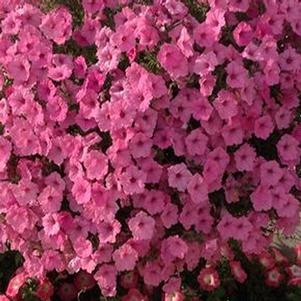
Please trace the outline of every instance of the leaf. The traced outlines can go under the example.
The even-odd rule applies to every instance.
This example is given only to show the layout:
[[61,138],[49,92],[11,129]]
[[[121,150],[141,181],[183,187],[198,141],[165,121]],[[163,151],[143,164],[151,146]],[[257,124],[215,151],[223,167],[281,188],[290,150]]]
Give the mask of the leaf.
[[203,3],[199,3],[198,1],[194,0],[184,0],[182,1],[188,9],[190,14],[198,21],[200,22],[200,23],[205,21],[207,12],[208,12],[209,8],[209,7],[207,4]]

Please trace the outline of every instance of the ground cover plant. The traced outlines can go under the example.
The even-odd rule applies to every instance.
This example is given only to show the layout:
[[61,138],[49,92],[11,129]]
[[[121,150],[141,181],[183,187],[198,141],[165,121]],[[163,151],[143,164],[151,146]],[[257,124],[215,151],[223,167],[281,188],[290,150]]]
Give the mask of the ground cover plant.
[[300,223],[301,177],[300,163],[301,115],[300,99],[301,77],[301,4],[298,0],[136,0],[0,0],[0,251],[0,300],[162,300],[295,300],[301,300],[301,250],[299,245],[290,254],[272,246],[275,234],[293,235]]

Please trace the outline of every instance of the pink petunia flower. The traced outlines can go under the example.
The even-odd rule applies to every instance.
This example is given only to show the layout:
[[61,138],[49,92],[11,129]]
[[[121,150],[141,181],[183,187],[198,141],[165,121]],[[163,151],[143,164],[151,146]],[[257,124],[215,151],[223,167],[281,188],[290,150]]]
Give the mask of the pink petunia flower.
[[184,163],[180,163],[180,164],[175,165],[168,168],[168,182],[170,186],[179,190],[180,191],[185,191],[190,180],[192,176],[192,175]]
[[124,244],[116,250],[113,254],[113,260],[114,260],[117,271],[128,271],[133,270],[135,266],[138,259],[138,254],[135,249],[134,249],[128,244]]
[[155,224],[155,220],[142,211],[141,211],[129,220],[128,225],[132,233],[134,238],[138,240],[148,240],[152,238],[154,230]]

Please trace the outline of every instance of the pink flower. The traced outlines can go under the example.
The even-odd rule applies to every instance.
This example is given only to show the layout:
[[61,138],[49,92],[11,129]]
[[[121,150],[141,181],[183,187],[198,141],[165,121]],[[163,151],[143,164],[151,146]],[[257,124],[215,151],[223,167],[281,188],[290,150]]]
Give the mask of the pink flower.
[[238,261],[231,261],[230,263],[231,271],[234,277],[239,283],[243,283],[245,282],[247,278],[247,274],[246,273],[243,269],[240,262]]
[[227,146],[234,145],[238,145],[242,143],[243,142],[244,132],[243,130],[240,122],[239,119],[234,120],[230,122],[222,128],[222,136]]
[[197,279],[202,289],[208,291],[212,291],[219,287],[220,285],[220,279],[218,274],[216,270],[212,267],[207,267],[209,268],[203,268],[200,272]]
[[214,182],[220,175],[220,169],[219,171],[220,166],[219,165],[216,161],[210,159],[205,162],[204,167],[203,174],[203,178],[205,178],[207,183],[210,184]]
[[117,271],[128,271],[133,270],[135,266],[138,259],[138,254],[135,249],[134,249],[128,244],[124,244],[116,250],[113,254],[113,260],[114,260]]
[[91,255],[93,251],[92,249],[92,245],[90,241],[81,236],[80,236],[75,239],[72,244],[76,254],[82,258],[86,258],[90,256]]
[[218,32],[210,25],[204,22],[202,23],[197,25],[194,29],[193,35],[196,42],[197,43],[202,47],[212,47],[212,46],[215,42],[217,40]]
[[151,152],[152,142],[150,138],[146,135],[142,133],[138,133],[131,139],[130,144],[130,149],[131,153],[134,157],[135,158],[145,158],[149,156]]
[[161,257],[165,262],[169,262],[173,261],[177,259],[183,259],[188,250],[187,244],[177,235],[175,236],[171,236],[166,239],[162,241],[161,248]]
[[272,197],[270,189],[267,186],[261,185],[256,188],[256,189],[251,195],[251,200],[253,204],[254,209],[257,211],[267,210],[271,209],[272,205]]
[[180,35],[177,41],[177,45],[184,55],[188,58],[192,56],[193,56],[193,40],[189,34],[186,28],[187,27],[182,27]]
[[269,115],[265,115],[265,116],[259,118],[255,120],[254,131],[256,137],[263,139],[267,139],[270,135],[274,129],[274,125],[272,120],[270,116]]
[[178,292],[166,293],[165,293],[164,297],[164,301],[184,301],[185,297],[181,292],[177,291]]
[[264,251],[260,253],[258,257],[260,263],[264,268],[264,269],[268,270],[272,269],[275,265],[275,261],[273,257],[269,252],[265,251]]
[[12,11],[12,12],[7,15],[3,21],[2,19],[1,25],[2,31],[4,34],[13,35],[17,35],[21,27],[21,21],[17,13]]
[[[217,270],[222,255],[228,259],[234,280],[244,282],[247,276],[240,262],[236,261],[228,245],[230,239],[237,240],[246,256],[257,255],[264,266],[268,285],[278,286],[284,271],[289,284],[300,285],[300,269],[292,265],[279,269],[287,261],[270,246],[274,234],[264,230],[271,225],[291,236],[299,222],[300,204],[297,193],[301,188],[299,174],[301,127],[299,123],[299,96],[301,88],[301,37],[300,5],[295,0],[281,1],[265,0],[263,12],[260,1],[238,0],[218,0],[196,1],[205,14],[196,16],[183,0],[154,1],[148,5],[142,1],[112,0],[82,0],[82,11],[74,11],[75,7],[60,5],[50,10],[44,9],[37,0],[0,1],[0,95],[0,251],[4,251],[7,242],[24,257],[24,276],[39,280],[36,296],[46,301],[52,297],[53,289],[44,277],[50,271],[76,273],[73,284],[63,281],[57,289],[58,298],[66,301],[75,299],[78,292],[96,284],[100,287],[102,296],[120,298],[124,301],[150,299],[156,287],[162,288],[166,300],[182,300],[181,280],[177,275],[196,270],[202,257],[202,267],[198,279],[201,290],[211,291],[220,286]],[[10,285],[12,299],[18,299],[23,281]],[[275,150],[270,155],[259,145],[263,138]],[[245,213],[240,210],[243,203],[250,203]],[[118,292],[119,285],[129,292]]]
[[58,271],[63,271],[65,267],[64,264],[63,260],[63,256],[58,251],[54,250],[45,250],[43,254],[41,259],[42,261],[42,263],[47,271],[51,271],[55,269]]
[[42,224],[44,228],[45,233],[50,236],[52,236],[58,234],[60,230],[60,225],[57,214],[46,214],[42,219]]
[[122,185],[124,192],[131,195],[135,193],[142,193],[144,190],[144,186],[146,179],[146,174],[135,166],[134,165],[126,168],[126,169],[120,176],[120,182]]
[[[208,98],[202,97],[201,96],[199,100],[194,103],[194,109],[192,113],[195,119],[200,120],[208,121],[213,111],[213,108],[207,99]],[[202,90],[202,87],[201,88]],[[212,88],[213,90],[213,87]]]
[[246,12],[248,9],[251,2],[248,0],[236,1],[238,0],[230,0],[228,6],[229,4],[229,10],[231,11]]
[[180,290],[181,284],[181,279],[176,277],[171,277],[168,281],[163,287],[163,290],[165,293],[172,294],[179,290]]
[[168,168],[168,182],[171,187],[175,188],[180,191],[185,191],[190,180],[192,176],[190,172],[184,163],[180,163],[180,164],[175,165]]
[[277,287],[280,285],[280,281],[282,280],[283,276],[276,267],[266,272],[266,275],[265,282],[268,286]]
[[95,150],[91,151],[85,155],[84,160],[84,165],[86,169],[87,174],[87,178],[90,179],[102,180],[104,178],[108,171],[108,160],[106,156],[100,152]]
[[87,65],[84,57],[82,56],[80,56],[76,58],[74,62],[74,72],[76,77],[79,78],[84,78],[87,70]]
[[262,185],[274,186],[277,185],[283,174],[283,170],[280,168],[279,164],[275,161],[269,161],[261,164],[260,169],[260,177]]
[[167,228],[169,228],[173,225],[177,223],[178,219],[178,209],[176,205],[169,203],[168,203],[165,207],[160,217],[164,226]]
[[201,94],[204,96],[210,96],[212,93],[216,82],[216,78],[210,73],[204,76],[199,80],[200,90]]
[[173,78],[177,78],[182,76],[186,76],[188,73],[188,64],[186,59],[184,55],[183,55],[178,47],[174,45],[166,43],[162,45],[158,54],[158,60],[162,66]]
[[66,102],[63,98],[59,97],[52,97],[48,100],[47,105],[47,110],[49,114],[49,117],[51,120],[60,122],[64,121],[67,115],[68,109],[67,103]]
[[113,250],[113,246],[111,244],[107,243],[100,243],[97,250],[91,255],[92,258],[97,264],[106,263],[110,262],[111,260]]
[[116,32],[111,36],[111,40],[112,44],[116,47],[118,46],[120,50],[120,51],[125,52],[129,51],[133,48],[134,48],[136,43],[135,41],[135,37],[133,28],[129,25],[125,23],[125,25],[123,25],[119,26]]
[[295,246],[294,251],[295,249],[297,264],[299,264],[300,266],[301,260],[301,244],[299,243]]
[[196,59],[194,67],[194,72],[200,75],[201,76],[207,75],[209,73],[213,71],[218,63],[215,53],[212,51],[205,54],[203,54]]
[[148,240],[152,238],[154,230],[155,224],[155,220],[142,211],[141,211],[129,220],[128,225],[132,233],[134,238],[138,240]]
[[197,174],[195,174],[191,179],[189,183],[188,182],[187,190],[190,196],[192,201],[197,204],[200,203],[206,202],[208,199],[208,186],[204,178]]
[[29,78],[30,74],[30,64],[28,60],[24,57],[20,55],[19,55],[15,57],[8,63],[7,68],[9,75],[14,81],[15,84],[18,85],[24,84]]
[[105,221],[101,222],[97,225],[98,235],[100,243],[104,244],[107,243],[115,243],[117,234],[120,232],[121,228],[121,224],[116,220],[109,222]]
[[222,119],[228,119],[237,115],[238,111],[237,101],[233,94],[225,90],[222,90],[218,95],[217,99],[215,100],[213,104]]
[[91,187],[90,182],[89,182],[83,178],[79,177],[77,177],[72,187],[72,193],[74,197],[78,204],[85,204],[89,202],[91,198]]
[[274,197],[273,202],[273,206],[276,210],[279,216],[282,217],[293,218],[298,211],[299,209],[299,205],[298,200],[293,197],[292,195],[288,194],[284,194],[278,199]]
[[233,32],[233,35],[237,44],[240,46],[244,46],[248,45],[251,41],[253,36],[253,30],[251,26],[248,23],[244,22],[240,22]]
[[235,158],[236,166],[239,171],[252,171],[254,167],[256,156],[256,154],[253,148],[248,144],[245,144],[239,148],[240,149],[235,152]]
[[153,215],[162,212],[166,202],[169,198],[167,194],[166,196],[162,191],[156,190],[151,190],[145,195],[143,194],[137,201],[137,207],[141,207],[145,209],[149,214]]
[[10,297],[8,298],[13,298],[17,296],[21,287],[24,285],[26,280],[27,276],[25,272],[18,274],[12,278],[10,280],[8,286],[6,290],[6,296]]
[[277,144],[277,150],[280,157],[285,161],[294,161],[298,159],[300,154],[299,143],[293,136],[286,134],[284,134],[281,138]]
[[46,186],[41,192],[37,199],[38,203],[41,205],[43,213],[54,213],[59,211],[61,207],[62,199],[63,201],[63,196],[61,191],[59,191],[51,186]]
[[167,0],[165,4],[164,5],[167,9],[171,15],[174,15],[179,17],[184,16],[187,14],[187,8],[183,3],[172,0]]
[[2,135],[0,138],[0,171],[2,172],[6,169],[6,165],[8,161],[12,150],[12,146],[9,140],[5,139]]
[[281,53],[279,63],[280,64],[280,68],[285,71],[295,71],[300,68],[300,55],[298,54],[297,53],[295,49],[290,46],[285,50],[285,51]]
[[186,137],[185,141],[185,145],[186,143],[188,153],[193,156],[196,155],[203,155],[205,152],[207,145],[208,141],[208,137],[205,135],[203,133],[200,129],[197,129],[193,131]]
[[159,285],[162,280],[163,275],[162,274],[162,266],[161,266],[159,261],[155,261],[155,262],[148,261],[145,265],[143,269],[143,275],[144,283],[148,285],[157,286]]
[[90,14],[92,14],[96,13],[102,9],[103,7],[104,9],[104,2],[101,0],[83,0],[83,6],[86,12]]
[[237,61],[233,61],[229,63],[226,68],[227,74],[227,84],[232,88],[243,88],[245,85],[247,81],[248,77],[246,69],[239,63]]
[[108,297],[113,296],[115,296],[116,292],[116,279],[117,273],[116,269],[113,265],[105,264],[98,269],[99,270],[95,273],[94,277],[101,289],[103,295]]
[[71,27],[72,23],[72,17],[68,10],[62,7],[52,11],[44,17],[41,26],[40,24],[40,28],[45,36],[49,39],[52,39],[55,43],[60,44],[62,44],[71,37],[72,29]]

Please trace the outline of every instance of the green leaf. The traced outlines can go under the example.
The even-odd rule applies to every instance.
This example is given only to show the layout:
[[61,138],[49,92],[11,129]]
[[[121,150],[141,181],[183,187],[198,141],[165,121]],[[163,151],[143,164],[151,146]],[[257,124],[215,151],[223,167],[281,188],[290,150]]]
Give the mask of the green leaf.
[[205,21],[207,12],[208,12],[209,8],[209,6],[208,5],[204,3],[200,3],[196,0],[182,0],[182,1],[188,9],[190,14],[198,21],[200,22],[200,23]]
[[144,51],[140,51],[142,52],[138,53],[137,60],[137,62],[150,72],[157,74],[159,74],[163,73],[163,70],[160,64],[157,59],[156,53],[152,52]]

